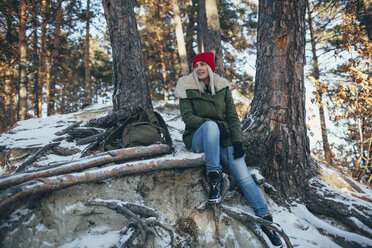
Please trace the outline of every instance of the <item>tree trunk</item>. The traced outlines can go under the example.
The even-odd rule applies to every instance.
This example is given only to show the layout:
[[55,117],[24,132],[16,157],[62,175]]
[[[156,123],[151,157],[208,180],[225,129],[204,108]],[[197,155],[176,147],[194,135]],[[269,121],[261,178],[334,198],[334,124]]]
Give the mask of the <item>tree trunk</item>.
[[[41,96],[39,93],[40,84],[39,77],[39,73],[38,71],[40,67],[39,64],[40,61],[38,51],[38,33],[34,31],[33,38],[33,58],[34,64],[32,67],[34,83],[33,86],[32,98],[34,114],[35,117],[40,117],[40,114],[38,106],[39,99]],[[40,25],[39,23],[38,16],[38,10],[39,9],[35,8],[32,14],[32,21],[34,26],[36,27]]]
[[198,0],[197,17],[197,53],[199,53],[206,52],[204,42],[205,44],[206,37],[208,30],[206,13],[205,4],[205,0]]
[[197,32],[198,36],[197,40],[198,42],[198,52],[213,52],[215,55],[216,73],[222,76],[224,71],[223,66],[223,61],[221,40],[221,36],[220,25],[217,6],[216,0],[198,0],[198,28]]
[[56,110],[55,102],[56,98],[55,93],[56,89],[55,88],[60,75],[59,71],[60,69],[59,60],[60,38],[61,29],[62,15],[62,4],[63,0],[58,0],[57,5],[56,19],[54,37],[52,56],[51,63],[50,68],[51,66],[51,78],[48,91],[49,91],[49,97],[47,97],[47,115],[49,116],[55,114]]
[[189,69],[187,57],[185,42],[183,32],[182,24],[180,14],[178,1],[176,0],[172,0],[173,12],[174,16],[175,28],[175,32],[177,40],[178,51],[180,59],[181,67],[181,72],[183,76],[189,74]]
[[[192,62],[194,57],[195,57],[194,47],[193,43],[194,45],[195,28],[194,27],[197,20],[197,16],[199,15],[195,15],[195,9],[197,9],[197,1],[199,0],[192,0],[191,2],[192,4],[191,9],[192,10],[187,13],[188,17],[188,23],[186,29],[186,42],[187,60],[191,62]],[[189,66],[189,69],[191,67],[191,63],[187,65]],[[199,24],[196,26],[199,27]]]
[[143,57],[140,45],[140,39],[138,33],[136,20],[134,11],[132,1],[110,0],[102,0],[106,19],[109,31],[113,57],[113,80],[114,84],[113,101],[113,107],[114,111],[121,109],[127,109],[129,111],[136,107],[141,107],[144,109],[152,108],[152,105],[144,70]]
[[370,0],[359,0],[361,3],[363,8],[364,14],[362,21],[363,24],[365,25],[369,40],[370,41],[372,41],[372,1]]
[[84,64],[85,66],[85,87],[86,105],[91,105],[92,103],[92,86],[90,78],[90,44],[89,46],[90,38],[90,0],[87,0],[86,21],[86,27],[85,46]]
[[27,117],[27,88],[26,67],[27,63],[26,59],[26,11],[27,5],[25,0],[20,0],[19,5],[20,24],[19,33],[19,90],[19,100],[18,105],[19,103],[18,118],[20,120],[25,120]]
[[37,92],[37,113],[38,113],[37,117],[42,117],[42,88],[44,87],[45,67],[45,46],[46,38],[45,33],[46,35],[47,14],[47,4],[46,0],[42,0],[41,2],[42,8],[42,22],[41,26],[40,43],[39,57],[38,72],[38,80],[39,86]]
[[157,42],[158,45],[160,50],[160,57],[161,71],[163,86],[163,99],[164,101],[168,101],[169,87],[168,83],[167,82],[167,75],[165,59],[164,52],[164,46],[165,48],[164,41],[164,37],[162,36],[160,28],[157,28],[156,30]]
[[206,51],[212,51],[215,55],[216,73],[222,77],[224,72],[223,63],[223,58],[221,41],[221,37],[220,24],[217,5],[216,0],[205,0],[205,4],[207,20],[208,29],[207,38],[205,41],[205,45]]
[[[323,148],[325,156],[325,160],[329,165],[333,165],[333,156],[329,146],[328,137],[326,126],[324,108],[322,97],[323,93],[321,89],[317,85],[317,100],[319,111],[320,122],[323,145]],[[314,30],[312,24],[312,17],[310,7],[309,0],[307,0],[308,22],[311,40],[312,53],[313,61],[313,70],[312,75],[317,82],[320,78],[318,59],[316,51],[316,44],[314,34]]]
[[244,143],[246,154],[246,160],[248,164],[261,166],[264,174],[272,184],[276,186],[280,195],[285,196],[301,196],[309,178],[313,175],[310,166],[310,156],[309,141],[306,134],[305,113],[304,62],[305,42],[305,18],[306,0],[293,0],[287,1],[261,0],[259,4],[257,64],[255,89],[250,111],[243,121]]

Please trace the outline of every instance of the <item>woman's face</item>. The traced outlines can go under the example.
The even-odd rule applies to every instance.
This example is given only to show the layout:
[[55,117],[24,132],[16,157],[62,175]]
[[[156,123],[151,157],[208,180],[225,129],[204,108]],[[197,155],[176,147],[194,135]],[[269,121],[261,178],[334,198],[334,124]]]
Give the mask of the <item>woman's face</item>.
[[204,81],[208,79],[209,77],[209,75],[207,63],[206,63],[202,61],[199,61],[194,64],[194,69],[196,73],[199,80]]

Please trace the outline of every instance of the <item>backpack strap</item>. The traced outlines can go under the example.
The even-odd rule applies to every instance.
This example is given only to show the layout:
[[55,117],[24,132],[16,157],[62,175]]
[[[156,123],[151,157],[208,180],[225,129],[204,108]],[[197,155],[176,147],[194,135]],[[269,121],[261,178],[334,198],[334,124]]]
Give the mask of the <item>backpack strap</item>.
[[155,111],[153,111],[153,113],[157,120],[162,130],[165,137],[165,141],[170,147],[173,153],[174,150],[171,137],[168,130],[167,126],[164,120],[160,114]]

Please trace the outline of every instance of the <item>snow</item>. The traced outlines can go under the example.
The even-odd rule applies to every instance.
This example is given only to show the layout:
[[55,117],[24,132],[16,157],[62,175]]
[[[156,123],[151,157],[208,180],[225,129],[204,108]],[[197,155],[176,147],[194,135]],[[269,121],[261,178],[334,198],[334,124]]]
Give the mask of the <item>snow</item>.
[[85,235],[81,236],[74,240],[59,247],[60,248],[100,248],[115,247],[116,243],[117,243],[120,237],[120,230],[115,231],[103,232],[107,229],[100,227],[96,228],[91,228]]
[[[301,204],[291,203],[291,207],[287,208],[276,205],[272,200],[268,199],[268,203],[269,207],[272,211],[274,222],[279,223],[290,239],[294,247],[308,248],[317,247],[335,248],[340,247],[325,232],[329,234],[339,234],[346,237],[350,240],[355,240],[367,247],[372,247],[372,240],[357,234],[349,232],[336,227],[325,220],[314,215],[307,210],[306,206]],[[40,148],[52,142],[59,137],[55,133],[64,129],[75,122],[81,120],[82,113],[90,111],[100,113],[102,116],[106,114],[108,105],[100,105],[92,106],[76,113],[40,118],[34,118],[18,122],[16,127],[4,133],[0,134],[0,146],[5,146],[8,148]],[[108,247],[116,245],[120,238],[120,230],[108,231],[103,226],[95,228],[91,228],[83,235],[59,247],[62,248],[87,247],[91,248]],[[175,115],[165,114],[163,116],[166,122],[170,127],[170,132],[177,151],[173,154],[165,156],[160,159],[165,159],[170,156],[174,159],[195,158],[202,156],[202,154],[190,153],[184,146],[182,142],[182,132],[184,128],[184,124],[180,118],[175,118]],[[45,155],[37,162],[38,166],[43,166],[58,162],[73,161],[79,158],[79,153],[71,156],[59,156],[51,154]],[[350,195],[346,187],[341,189],[344,196],[333,200],[347,204],[355,211],[359,211],[353,207],[353,203],[359,199]],[[22,215],[28,214],[30,210],[24,209],[19,209],[11,215],[12,220],[18,219]],[[371,189],[364,185],[354,181],[366,195],[372,196]],[[66,206],[63,212],[65,213],[70,212],[77,208],[82,207],[82,203],[78,203],[74,205]],[[214,226],[210,225],[204,238],[211,239],[213,235]],[[67,148],[77,147],[74,142],[68,142],[64,140],[60,145]],[[356,219],[351,219],[358,225],[368,232],[372,230]],[[252,209],[248,206],[235,206],[252,214]],[[258,170],[251,171],[257,179],[262,180],[263,179]],[[95,169],[104,171],[109,170],[122,165],[114,165],[104,168]],[[332,191],[336,190],[325,183],[319,180],[327,190]],[[41,231],[48,228],[41,224],[37,226],[37,231]],[[372,215],[372,203],[368,212],[370,218]],[[323,165],[324,171],[333,170]],[[324,198],[323,190],[318,192]],[[3,168],[0,168],[0,174],[4,173]],[[164,105],[153,105],[156,107],[164,107]],[[78,148],[82,150],[87,146],[82,146]],[[324,230],[322,234],[317,230]],[[52,245],[46,242],[45,246]],[[352,192],[357,195],[362,193]],[[341,177],[337,180],[342,180],[346,183]],[[163,242],[167,246],[167,240]]]

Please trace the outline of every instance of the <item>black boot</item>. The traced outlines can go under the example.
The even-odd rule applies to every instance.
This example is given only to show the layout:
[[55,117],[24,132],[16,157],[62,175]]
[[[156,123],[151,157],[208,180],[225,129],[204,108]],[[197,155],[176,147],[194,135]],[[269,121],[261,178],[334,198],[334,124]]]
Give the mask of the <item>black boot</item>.
[[209,193],[209,197],[208,201],[211,203],[217,203],[221,202],[221,197],[222,181],[222,177],[221,173],[216,170],[212,170],[207,173],[210,189]]
[[[267,235],[271,242],[274,246],[282,246],[282,243],[276,232],[273,230],[271,230],[264,226],[261,226],[262,231]],[[262,218],[268,221],[273,222],[273,219],[271,215],[266,215],[262,217]]]

